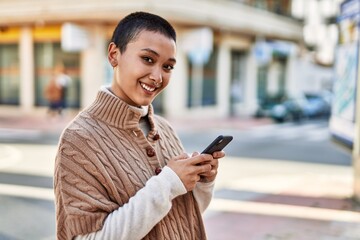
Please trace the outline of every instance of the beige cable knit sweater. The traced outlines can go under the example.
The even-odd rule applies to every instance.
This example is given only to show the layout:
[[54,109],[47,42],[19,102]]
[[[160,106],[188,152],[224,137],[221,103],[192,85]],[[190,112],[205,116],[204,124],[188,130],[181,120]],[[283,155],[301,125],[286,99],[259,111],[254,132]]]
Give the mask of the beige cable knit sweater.
[[[56,199],[57,239],[71,239],[75,236],[87,234],[101,229],[105,219],[109,214],[126,204],[139,190],[143,188],[150,178],[156,178],[160,181],[166,180],[165,174],[169,174],[169,171],[164,171],[155,177],[155,168],[164,167],[171,158],[183,152],[183,148],[177,136],[167,122],[162,118],[153,114],[153,110],[150,106],[148,115],[151,129],[146,137],[138,126],[141,113],[131,108],[121,100],[104,91],[100,91],[94,103],[78,115],[63,133],[59,145],[59,149],[56,160],[54,184]],[[184,194],[169,194],[175,197],[171,202],[171,208],[161,221],[155,225],[143,239],[206,239],[205,233],[200,211],[192,192]],[[166,190],[159,188],[160,193]],[[153,211],[157,211],[155,204]],[[141,229],[141,225],[136,227]]]

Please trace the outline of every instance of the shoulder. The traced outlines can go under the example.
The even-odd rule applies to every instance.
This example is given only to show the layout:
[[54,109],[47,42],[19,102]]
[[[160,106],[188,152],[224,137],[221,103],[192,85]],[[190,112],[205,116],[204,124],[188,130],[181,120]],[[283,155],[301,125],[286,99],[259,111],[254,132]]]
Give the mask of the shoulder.
[[81,140],[81,138],[89,138],[89,137],[94,131],[94,127],[97,123],[96,119],[94,119],[91,115],[86,112],[80,112],[65,128],[62,133],[60,139],[60,143],[63,142],[73,142],[79,140]]
[[171,126],[168,120],[161,116],[156,114],[154,114],[154,118],[157,123],[166,125]]
[[73,167],[76,167],[78,172],[83,171],[83,169],[78,169],[78,166],[85,166],[89,169],[93,169],[93,166],[96,165],[96,153],[102,151],[97,141],[100,137],[94,126],[96,124],[95,120],[90,118],[86,118],[86,114],[80,114],[71,122],[68,125],[63,131],[61,135],[59,140],[57,152],[56,157],[58,164],[69,170]]
[[156,126],[161,133],[169,140],[171,139],[177,142],[181,145],[179,136],[178,135],[176,131],[169,121],[163,117],[158,115],[154,115],[154,119]]
[[168,120],[163,117],[158,115],[154,115],[154,119],[158,127],[162,128],[163,129],[168,129],[170,131],[175,132],[174,128],[173,127]]

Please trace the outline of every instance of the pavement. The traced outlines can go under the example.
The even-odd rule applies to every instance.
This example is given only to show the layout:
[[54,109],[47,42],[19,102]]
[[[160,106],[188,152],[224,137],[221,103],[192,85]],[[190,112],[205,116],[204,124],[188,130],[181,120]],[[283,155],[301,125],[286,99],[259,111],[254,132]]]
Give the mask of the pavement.
[[[221,162],[215,188],[215,195],[208,209],[203,216],[209,240],[351,240],[360,239],[360,207],[353,199],[353,180],[351,167],[312,163],[243,158],[229,156]],[[7,165],[10,160],[22,162],[8,143],[15,142],[22,138],[24,142],[38,139],[40,143],[49,142],[54,145],[59,134],[72,118],[72,113],[66,116],[51,119],[41,116],[0,116],[0,136],[3,144],[0,144],[0,167],[1,171],[28,173],[51,177],[53,170],[50,163],[43,164],[38,158],[34,157],[36,162],[30,163]],[[248,129],[272,124],[271,120],[265,119],[248,119],[230,118],[225,119],[193,120],[186,119],[179,120],[173,119],[169,120],[178,131],[205,130],[209,128],[217,128]],[[48,188],[48,192],[41,191],[45,198],[52,200],[52,190]],[[49,154],[53,154],[56,146],[48,146]],[[4,189],[0,183],[0,194],[10,194]],[[24,148],[22,155],[27,156],[28,149]]]
[[[0,115],[0,130],[14,130],[19,129],[23,131],[36,131],[51,134],[61,132],[62,129],[76,116],[77,112],[67,112],[65,115],[52,117],[48,116],[44,112],[34,115]],[[272,120],[264,118],[260,118],[256,119],[252,118],[241,118],[233,117],[224,119],[223,118],[213,119],[186,118],[178,119],[175,118],[167,120],[179,131],[184,131],[196,129],[222,128],[243,129],[248,129],[252,127],[273,124]]]

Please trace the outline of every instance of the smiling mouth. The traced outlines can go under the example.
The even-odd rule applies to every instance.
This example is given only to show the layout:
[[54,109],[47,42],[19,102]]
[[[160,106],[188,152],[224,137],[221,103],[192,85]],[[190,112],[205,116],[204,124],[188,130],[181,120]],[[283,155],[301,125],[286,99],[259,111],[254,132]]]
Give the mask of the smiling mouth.
[[143,83],[140,83],[141,87],[147,91],[151,92],[155,91],[156,88],[154,87],[152,87]]

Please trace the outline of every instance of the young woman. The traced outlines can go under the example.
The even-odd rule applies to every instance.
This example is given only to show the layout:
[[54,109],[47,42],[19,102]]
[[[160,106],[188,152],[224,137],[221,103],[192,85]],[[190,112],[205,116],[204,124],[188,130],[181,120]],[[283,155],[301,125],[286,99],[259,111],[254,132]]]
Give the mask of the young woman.
[[201,215],[210,202],[218,165],[218,159],[224,157],[224,152],[216,152],[212,155],[195,153],[190,156],[186,154],[177,135],[166,120],[154,114],[151,102],[169,83],[171,74],[176,62],[176,35],[174,29],[165,19],[153,14],[142,12],[137,12],[129,15],[120,21],[115,30],[108,48],[108,59],[114,70],[114,76],[111,86],[101,88],[94,102],[79,114],[64,131],[60,140],[58,152],[56,159],[54,182],[56,205],[57,239],[183,239],[207,239]]

